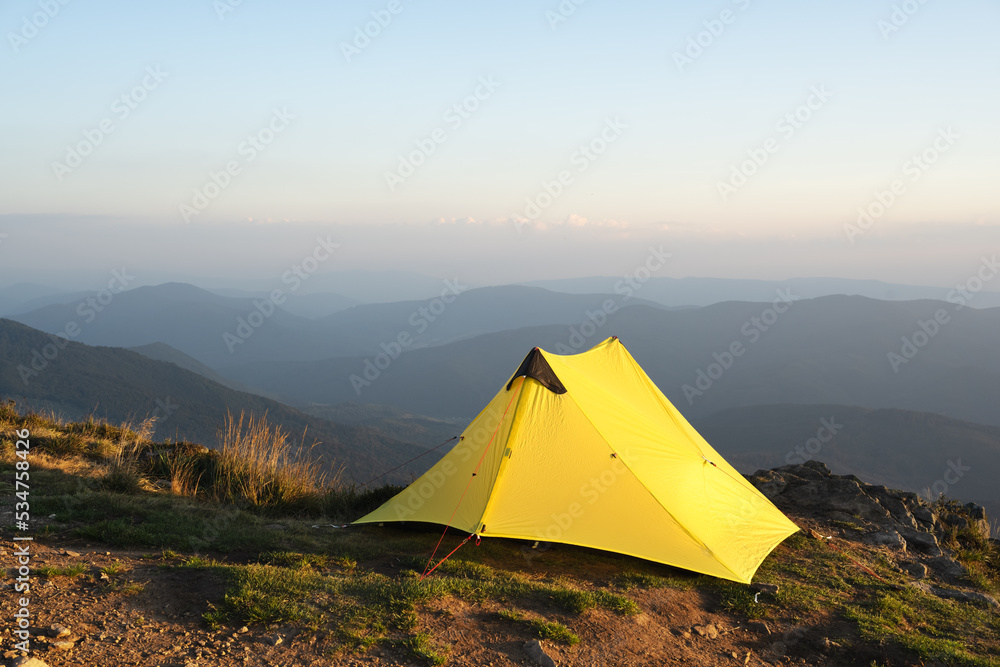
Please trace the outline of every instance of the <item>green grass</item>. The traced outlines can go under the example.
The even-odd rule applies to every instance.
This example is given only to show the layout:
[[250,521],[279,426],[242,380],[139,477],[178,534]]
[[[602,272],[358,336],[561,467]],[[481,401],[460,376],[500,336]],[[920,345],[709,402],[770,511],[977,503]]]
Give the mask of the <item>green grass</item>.
[[83,563],[77,563],[63,568],[48,566],[41,566],[35,569],[35,573],[40,576],[47,578],[62,577],[77,577],[87,572],[88,566]]
[[[802,537],[785,541],[758,571],[757,580],[780,585],[772,603],[761,595],[763,604],[754,605],[736,584],[718,583],[713,586],[721,595],[722,606],[733,613],[755,618],[795,620],[823,615],[850,620],[862,640],[881,645],[894,645],[923,660],[934,660],[948,664],[982,667],[1000,667],[1000,661],[995,657],[1000,629],[1000,615],[970,604],[944,600],[915,588],[883,558],[875,554],[869,556],[843,542],[835,549],[825,542]],[[882,580],[877,579],[860,569],[859,563],[873,570]]]
[[536,621],[532,621],[532,626],[540,638],[560,642],[572,646],[580,643],[580,638],[568,628],[559,622]]
[[266,552],[261,555],[261,562],[277,566],[286,567],[294,569],[322,569],[327,567],[330,559],[325,554],[308,554],[286,551],[277,551],[275,552]]
[[561,586],[554,586],[546,590],[540,591],[558,608],[564,611],[575,614],[581,614],[590,609],[600,607],[604,608],[621,615],[634,615],[640,612],[638,605],[633,601],[619,594],[603,590],[589,591]]
[[563,643],[571,646],[580,643],[579,637],[563,624],[558,622],[551,622],[539,619],[528,619],[520,612],[514,609],[505,609],[498,612],[500,618],[516,625],[528,625],[539,638]]
[[616,574],[611,581],[612,585],[623,590],[642,589],[671,588],[679,590],[690,590],[696,587],[700,578],[696,575],[686,574],[662,576],[630,570]]
[[911,587],[898,590],[876,590],[866,599],[845,609],[845,617],[856,623],[863,638],[877,642],[892,641],[908,649],[922,659],[943,661],[949,664],[996,667],[1000,663],[998,659],[972,653],[968,648],[975,648],[976,638],[968,635],[969,627],[988,627],[995,637],[1000,628],[996,615],[969,605],[943,600]]

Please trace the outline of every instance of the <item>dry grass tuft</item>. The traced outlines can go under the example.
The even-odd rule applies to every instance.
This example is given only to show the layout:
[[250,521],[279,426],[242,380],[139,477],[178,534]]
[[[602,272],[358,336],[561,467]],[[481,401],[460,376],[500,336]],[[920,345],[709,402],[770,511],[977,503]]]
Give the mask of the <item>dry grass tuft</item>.
[[312,456],[313,445],[306,449],[304,442],[293,448],[286,432],[268,423],[266,417],[245,416],[242,412],[238,419],[228,413],[221,435],[222,445],[212,480],[212,486],[215,499],[222,502],[244,502],[256,506],[310,506],[318,502],[329,483],[318,459]]

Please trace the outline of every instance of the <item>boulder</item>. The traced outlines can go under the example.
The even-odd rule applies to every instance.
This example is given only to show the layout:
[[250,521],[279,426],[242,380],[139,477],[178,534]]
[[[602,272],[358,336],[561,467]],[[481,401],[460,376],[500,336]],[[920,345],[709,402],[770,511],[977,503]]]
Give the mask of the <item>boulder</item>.
[[751,483],[764,495],[769,499],[773,500],[785,490],[787,483],[782,475],[770,470],[762,470],[756,472],[750,479]]
[[936,571],[946,577],[955,578],[961,577],[967,574],[966,568],[961,564],[949,556],[945,555],[941,555],[927,560],[927,564]]
[[862,538],[865,543],[876,546],[886,546],[890,548],[906,551],[906,543],[902,536],[896,530],[884,530],[866,535]]
[[923,527],[933,529],[936,522],[936,518],[933,512],[929,508],[923,507],[916,507],[911,512],[915,519],[921,523]]
[[933,557],[938,557],[943,554],[936,536],[932,533],[901,527],[899,531],[911,549],[919,551]]
[[928,573],[928,569],[925,564],[916,562],[911,562],[902,564],[902,569],[916,579],[925,579]]
[[524,644],[523,649],[526,655],[535,663],[541,667],[556,667],[555,661],[546,653],[542,644],[539,640],[532,640]]

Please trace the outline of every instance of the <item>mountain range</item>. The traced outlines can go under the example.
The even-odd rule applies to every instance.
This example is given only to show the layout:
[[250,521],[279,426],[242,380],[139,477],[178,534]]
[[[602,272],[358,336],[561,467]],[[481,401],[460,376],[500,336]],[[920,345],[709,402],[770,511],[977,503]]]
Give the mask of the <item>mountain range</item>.
[[[156,417],[156,438],[198,442],[213,448],[219,445],[218,434],[227,414],[265,416],[289,435],[293,442],[302,442],[307,448],[315,443],[314,454],[320,455],[333,472],[342,467],[352,479],[361,482],[391,469],[420,454],[429,446],[400,441],[369,427],[334,423],[305,413],[263,397],[234,390],[169,362],[153,360],[131,350],[89,346],[59,339],[10,320],[0,319],[0,396],[25,407],[50,411],[63,419],[76,420],[90,416],[116,424],[137,423],[148,417]],[[402,469],[391,479],[406,480],[420,465]]]

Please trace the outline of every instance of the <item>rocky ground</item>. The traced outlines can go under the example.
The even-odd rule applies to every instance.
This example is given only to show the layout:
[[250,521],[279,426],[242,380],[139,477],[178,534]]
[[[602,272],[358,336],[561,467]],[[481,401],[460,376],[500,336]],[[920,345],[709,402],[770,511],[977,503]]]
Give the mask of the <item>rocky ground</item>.
[[[32,542],[31,655],[13,649],[17,593],[13,590],[15,551],[21,547],[7,536],[0,547],[7,574],[0,596],[0,614],[5,619],[1,638],[5,665],[58,666],[98,664],[186,667],[217,665],[430,665],[395,645],[377,645],[364,651],[335,650],[325,629],[243,623],[211,628],[202,616],[223,601],[226,585],[204,570],[171,566],[184,556],[107,548],[101,545],[51,537]],[[864,640],[852,623],[820,606],[804,614],[786,612],[777,602],[776,585],[759,584],[756,604],[768,606],[766,620],[753,620],[721,605],[717,595],[701,586],[637,588],[627,592],[643,611],[627,617],[596,608],[566,621],[581,640],[576,646],[541,640],[525,624],[513,624],[500,613],[505,607],[489,600],[471,602],[450,597],[432,600],[420,609],[418,623],[437,643],[447,646],[447,664],[452,665],[885,665],[941,664],[917,658],[899,646]],[[997,600],[972,582],[968,570],[945,545],[959,532],[971,531],[988,536],[989,526],[982,508],[931,506],[916,495],[864,484],[855,478],[832,476],[822,463],[813,462],[756,473],[750,480],[805,530],[812,543],[848,553],[861,578],[886,579],[875,570],[877,561],[900,577],[896,586],[912,586],[950,603],[1000,613]],[[588,559],[574,577],[607,582],[627,561],[608,557],[607,562]],[[565,564],[538,558],[536,576],[549,576]],[[386,562],[359,563],[373,569],[390,567]],[[238,563],[243,557],[230,554],[218,558]]]

